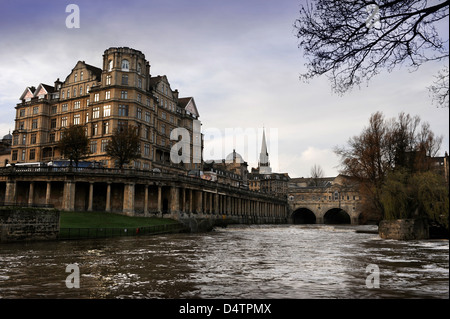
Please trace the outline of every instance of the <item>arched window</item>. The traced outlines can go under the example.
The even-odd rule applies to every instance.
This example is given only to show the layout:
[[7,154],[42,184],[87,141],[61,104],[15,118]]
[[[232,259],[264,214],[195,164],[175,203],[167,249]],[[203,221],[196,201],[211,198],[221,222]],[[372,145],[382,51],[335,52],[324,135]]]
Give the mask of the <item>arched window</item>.
[[123,60],[122,61],[122,71],[129,71],[129,61],[125,59]]

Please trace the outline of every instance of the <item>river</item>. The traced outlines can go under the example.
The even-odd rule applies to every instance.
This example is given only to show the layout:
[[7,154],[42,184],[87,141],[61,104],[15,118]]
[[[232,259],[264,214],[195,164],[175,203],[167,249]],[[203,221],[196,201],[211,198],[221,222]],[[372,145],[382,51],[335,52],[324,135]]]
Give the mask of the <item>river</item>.
[[[400,241],[380,239],[377,234],[355,232],[370,229],[377,226],[299,225],[257,225],[218,228],[211,232],[198,234],[173,234],[89,240],[1,244],[0,249],[0,298],[16,299],[29,298],[87,298],[91,299],[134,298],[169,298],[292,299],[323,299],[336,298],[355,299],[380,298],[449,298],[449,240]],[[76,281],[69,277],[77,274],[73,269],[65,270],[68,265],[75,265],[79,272],[79,287],[67,288]]]

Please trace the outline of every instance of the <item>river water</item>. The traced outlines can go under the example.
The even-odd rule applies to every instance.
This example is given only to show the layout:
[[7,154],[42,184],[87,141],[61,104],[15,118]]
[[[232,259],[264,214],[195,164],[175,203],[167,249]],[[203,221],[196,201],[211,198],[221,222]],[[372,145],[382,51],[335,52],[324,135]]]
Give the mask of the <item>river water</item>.
[[[0,248],[0,298],[93,298],[97,299],[124,298],[200,298],[261,299],[384,298],[449,298],[449,240],[400,241],[380,239],[377,234],[355,232],[377,226],[292,225],[257,225],[220,228],[208,233],[194,234],[173,234],[89,240],[2,244]],[[67,288],[66,279],[75,274],[65,269],[69,265],[75,265],[79,271],[79,288]],[[69,280],[69,285],[76,280]]]

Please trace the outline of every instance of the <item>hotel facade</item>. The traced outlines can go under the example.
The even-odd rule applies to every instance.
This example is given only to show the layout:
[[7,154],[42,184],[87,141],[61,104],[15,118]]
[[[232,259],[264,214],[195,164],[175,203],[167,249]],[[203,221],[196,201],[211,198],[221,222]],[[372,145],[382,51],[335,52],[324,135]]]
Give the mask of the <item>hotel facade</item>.
[[[106,153],[106,147],[115,130],[123,126],[131,125],[137,127],[141,141],[140,146],[141,157],[129,165],[137,169],[149,170],[157,168],[164,172],[174,172],[183,173],[190,170],[200,170],[202,165],[203,139],[200,130],[199,114],[193,97],[180,97],[177,89],[173,90],[166,76],[151,76],[149,63],[142,52],[126,47],[113,47],[104,51],[102,68],[98,68],[79,60],[64,81],[56,80],[53,86],[41,83],[36,87],[27,87],[20,98],[21,102],[16,105],[15,129],[12,133],[11,163],[46,162],[63,159],[58,144],[64,129],[72,125],[83,125],[89,140],[90,155],[85,160],[101,162],[104,167],[112,168],[117,165]],[[170,134],[174,128],[185,128],[189,133],[189,161],[175,163],[170,160],[171,147],[179,140],[170,140]]]

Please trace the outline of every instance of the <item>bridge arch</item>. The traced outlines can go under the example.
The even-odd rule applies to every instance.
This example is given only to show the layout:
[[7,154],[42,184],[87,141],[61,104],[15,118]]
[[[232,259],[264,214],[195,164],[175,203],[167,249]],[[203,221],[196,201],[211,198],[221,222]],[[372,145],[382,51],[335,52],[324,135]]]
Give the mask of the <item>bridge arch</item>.
[[297,208],[292,214],[292,218],[293,224],[315,224],[316,222],[316,216],[310,209],[306,208]]
[[323,223],[326,224],[351,224],[351,218],[350,214],[346,211],[340,208],[333,208],[331,209],[330,209],[324,214],[323,219]]

